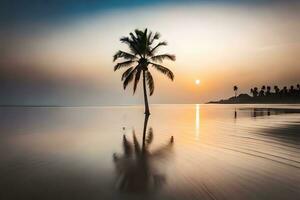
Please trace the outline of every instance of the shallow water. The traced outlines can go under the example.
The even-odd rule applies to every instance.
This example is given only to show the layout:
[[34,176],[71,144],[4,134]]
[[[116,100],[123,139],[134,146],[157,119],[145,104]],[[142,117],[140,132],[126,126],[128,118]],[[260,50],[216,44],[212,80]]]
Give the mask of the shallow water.
[[278,199],[297,199],[300,195],[300,105],[152,105],[144,146],[142,141],[144,124],[143,106],[113,107],[22,108],[0,108],[0,199],[130,199]]

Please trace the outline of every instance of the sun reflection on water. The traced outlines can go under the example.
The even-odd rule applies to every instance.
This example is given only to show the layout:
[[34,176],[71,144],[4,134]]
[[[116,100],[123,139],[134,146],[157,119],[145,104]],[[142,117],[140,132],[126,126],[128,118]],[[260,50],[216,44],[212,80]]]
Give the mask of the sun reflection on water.
[[200,134],[200,105],[198,104],[196,104],[196,108],[195,113],[196,111],[195,122],[195,139],[198,140],[199,140]]

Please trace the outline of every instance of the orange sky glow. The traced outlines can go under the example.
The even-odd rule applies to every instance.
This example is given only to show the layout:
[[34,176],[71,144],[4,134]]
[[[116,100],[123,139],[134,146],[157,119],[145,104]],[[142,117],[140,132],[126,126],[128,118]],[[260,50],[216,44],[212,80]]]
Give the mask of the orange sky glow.
[[[166,66],[170,68],[175,74],[175,81],[171,82],[158,73],[153,72],[155,83],[155,93],[150,99],[150,103],[202,103],[212,100],[233,96],[232,85],[238,85],[241,92],[248,92],[251,87],[265,85],[277,85],[282,86],[299,83],[300,69],[300,43],[299,4],[289,5],[274,4],[265,6],[205,4],[203,5],[169,6],[153,6],[133,8],[129,10],[115,9],[104,13],[88,15],[84,17],[55,24],[32,24],[26,32],[12,32],[9,49],[7,44],[5,57],[1,61],[2,66],[7,66],[8,71],[13,70],[22,77],[23,73],[38,74],[36,79],[49,78],[62,84],[69,84],[74,90],[71,98],[66,102],[78,97],[85,104],[122,104],[143,103],[141,85],[137,94],[133,97],[131,86],[124,93],[120,79],[121,72],[113,72],[112,56],[119,49],[126,50],[126,45],[119,43],[119,38],[126,35],[136,28],[147,28],[161,33],[162,39],[168,41],[168,47],[162,48],[161,52],[174,53],[177,58],[176,62],[165,62]],[[201,82],[198,86],[194,83],[197,79]],[[59,98],[52,102],[60,102]]]

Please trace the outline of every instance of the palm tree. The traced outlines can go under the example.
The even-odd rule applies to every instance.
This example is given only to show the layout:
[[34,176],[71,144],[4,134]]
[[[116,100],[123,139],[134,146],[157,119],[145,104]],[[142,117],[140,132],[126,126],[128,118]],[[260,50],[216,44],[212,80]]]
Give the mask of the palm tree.
[[275,94],[278,95],[280,91],[280,90],[278,86],[276,85],[274,86]]
[[271,95],[271,88],[272,87],[268,86],[267,87],[266,95],[269,96]]
[[260,93],[259,91],[259,96],[264,96],[265,90],[266,88],[264,84],[261,88]]
[[253,96],[256,97],[258,96],[258,88],[256,87],[254,87],[253,92]]
[[288,91],[287,86],[284,86],[282,90],[282,93],[285,95],[287,95]]
[[293,84],[292,86],[291,84],[289,91],[290,95],[293,95],[295,91],[294,88]]
[[238,86],[237,88],[236,84],[233,88],[233,89],[235,93],[235,99],[237,96]]
[[148,29],[140,30],[136,29],[134,33],[130,32],[129,37],[123,37],[119,40],[123,43],[127,44],[130,50],[129,52],[119,51],[113,56],[113,62],[120,58],[124,61],[117,63],[114,67],[114,71],[118,70],[122,68],[128,68],[122,75],[123,86],[124,90],[125,90],[129,83],[134,80],[133,91],[133,95],[135,92],[142,73],[143,81],[143,87],[145,110],[145,114],[150,115],[147,95],[146,82],[148,86],[150,97],[154,91],[154,83],[153,78],[149,70],[149,67],[152,67],[160,72],[164,74],[173,81],[174,79],[174,75],[172,71],[157,63],[162,63],[164,59],[175,61],[175,55],[167,54],[156,54],[159,47],[168,45],[165,41],[156,41],[160,38],[160,34],[156,32],[154,35],[153,32],[146,30]]

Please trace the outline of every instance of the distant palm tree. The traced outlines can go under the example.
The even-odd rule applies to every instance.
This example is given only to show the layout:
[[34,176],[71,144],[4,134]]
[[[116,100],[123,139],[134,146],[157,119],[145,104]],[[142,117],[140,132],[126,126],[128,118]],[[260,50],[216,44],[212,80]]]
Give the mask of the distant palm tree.
[[269,96],[271,95],[271,88],[272,87],[268,86],[267,87],[266,95]]
[[131,32],[129,37],[123,37],[119,40],[129,46],[130,52],[118,51],[113,57],[113,62],[120,58],[124,59],[122,62],[118,63],[114,66],[114,71],[123,68],[128,68],[123,74],[121,79],[123,82],[123,86],[125,90],[128,84],[134,80],[133,93],[135,92],[142,73],[143,83],[144,100],[145,108],[145,114],[150,116],[147,94],[146,85],[146,81],[150,92],[150,97],[154,91],[154,83],[153,78],[149,70],[149,65],[155,69],[164,74],[173,81],[174,79],[174,75],[172,71],[165,67],[161,65],[153,62],[162,63],[164,59],[175,61],[175,55],[167,54],[156,54],[159,47],[168,45],[165,41],[161,42],[156,42],[160,37],[159,32],[154,34],[146,29],[142,30],[135,29],[134,33]]
[[290,94],[293,95],[295,91],[294,88],[293,84],[292,86],[291,84],[289,91]]
[[121,154],[114,153],[113,158],[116,169],[117,175],[117,185],[119,189],[128,192],[148,192],[152,189],[160,188],[165,181],[165,177],[162,173],[158,173],[158,169],[157,165],[159,160],[163,159],[165,163],[165,161],[172,153],[174,142],[173,136],[171,136],[170,140],[164,145],[154,149],[150,150],[150,148],[154,138],[154,133],[152,128],[149,128],[147,133],[147,127],[148,119],[149,115],[145,115],[144,122],[143,137],[143,141],[141,146],[135,134],[134,129],[132,132],[132,143],[127,139],[126,135],[123,135],[123,153]]
[[264,84],[261,88],[260,93],[259,91],[259,96],[264,96],[265,90],[266,88]]
[[233,88],[233,89],[235,93],[235,99],[237,96],[238,86],[235,85]]
[[284,86],[282,90],[282,92],[285,96],[288,92],[287,86]]
[[280,90],[278,86],[276,85],[274,86],[275,94],[278,95],[280,91]]
[[253,92],[253,96],[256,97],[258,96],[258,88],[256,87],[254,87]]

